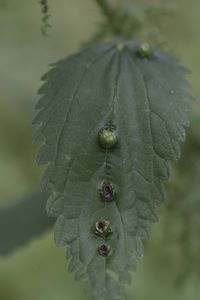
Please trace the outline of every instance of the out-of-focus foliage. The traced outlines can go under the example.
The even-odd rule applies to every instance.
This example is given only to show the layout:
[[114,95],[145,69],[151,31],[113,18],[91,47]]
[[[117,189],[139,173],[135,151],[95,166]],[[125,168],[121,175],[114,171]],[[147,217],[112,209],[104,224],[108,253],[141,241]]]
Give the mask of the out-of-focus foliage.
[[48,197],[47,193],[42,193],[38,190],[29,195],[26,196],[22,199],[16,201],[16,203],[2,209],[0,209],[0,255],[7,255],[18,248],[23,246],[29,241],[40,235],[53,226],[54,222],[51,218],[48,218],[45,212],[45,204]]
[[5,8],[7,5],[9,0],[0,0],[0,8]]
[[36,168],[34,163],[36,146],[35,148],[32,144],[32,130],[30,121],[31,117],[29,113],[25,112],[22,104],[1,100],[0,103],[0,198],[1,196],[0,206],[5,205],[8,198],[17,198],[21,195],[26,192],[34,186],[35,186],[40,175],[40,171]]
[[175,5],[172,4],[172,2],[168,2],[162,3],[162,1],[153,2],[153,1],[147,2],[149,1],[112,1],[96,0],[100,7],[102,12],[105,17],[97,27],[97,30],[91,38],[89,39],[88,44],[107,39],[113,36],[119,37],[124,37],[128,39],[136,38],[143,39],[156,43],[162,44],[166,41],[162,32],[163,26],[170,18],[174,16],[177,11]]
[[174,282],[178,284],[185,284],[184,280],[192,274],[200,275],[200,256],[199,252],[200,248],[200,130],[199,126],[200,122],[200,115],[192,115],[191,127],[188,131],[187,141],[183,148],[183,154],[179,163],[173,169],[173,175],[167,187],[167,194],[166,205],[163,209],[163,218],[161,224],[163,233],[161,239],[158,239],[157,243],[162,245],[162,251],[158,253],[163,265],[166,263],[171,265],[172,270],[171,275],[174,279]]
[[49,21],[50,17],[49,10],[48,0],[40,0],[39,2],[41,6],[42,16],[42,25],[41,29],[42,35],[46,35],[47,33],[48,28],[52,26],[50,25]]

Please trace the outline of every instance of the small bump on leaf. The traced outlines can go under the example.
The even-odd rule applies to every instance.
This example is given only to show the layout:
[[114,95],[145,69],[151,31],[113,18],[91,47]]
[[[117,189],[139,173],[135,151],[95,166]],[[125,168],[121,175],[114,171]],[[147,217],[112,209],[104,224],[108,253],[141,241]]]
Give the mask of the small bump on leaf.
[[151,46],[147,43],[143,43],[138,47],[137,51],[137,55],[141,58],[148,58],[152,57],[153,53]]
[[115,133],[115,132],[110,129],[106,128],[104,128],[100,130],[99,137],[99,141],[101,146],[106,149],[110,149],[114,147],[117,143],[117,137]]
[[106,244],[102,244],[101,246],[100,244],[98,251],[101,256],[107,257],[110,252],[110,246]]
[[110,202],[113,201],[114,195],[114,190],[112,184],[108,182],[104,182],[101,189],[101,195],[104,201],[105,200],[106,202]]
[[110,222],[106,220],[102,220],[104,219],[101,220],[97,222],[96,223],[96,227],[95,225],[96,230],[96,234],[102,236],[107,236],[111,231],[110,226]]

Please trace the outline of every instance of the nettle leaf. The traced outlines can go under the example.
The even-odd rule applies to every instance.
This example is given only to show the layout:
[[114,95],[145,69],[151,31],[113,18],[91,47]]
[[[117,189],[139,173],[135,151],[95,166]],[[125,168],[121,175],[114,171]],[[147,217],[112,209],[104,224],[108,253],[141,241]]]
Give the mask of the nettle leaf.
[[190,96],[187,91],[188,84],[183,77],[187,71],[175,58],[156,49],[151,49],[148,45],[130,42],[123,44],[102,44],[94,46],[58,62],[43,78],[45,82],[39,92],[42,96],[37,105],[39,112],[34,121],[37,126],[35,141],[43,142],[37,158],[38,164],[48,164],[42,183],[43,189],[50,190],[51,195],[47,203],[47,211],[49,215],[58,217],[55,228],[55,242],[58,247],[68,245],[67,256],[70,260],[69,270],[75,272],[75,278],[84,280],[95,299],[124,299],[124,286],[131,281],[131,271],[135,269],[137,260],[143,256],[143,248],[142,239],[150,239],[150,223],[158,220],[156,206],[165,199],[162,181],[168,179],[170,173],[169,160],[177,160],[180,156],[179,142],[185,139],[184,126],[188,126],[187,109]]

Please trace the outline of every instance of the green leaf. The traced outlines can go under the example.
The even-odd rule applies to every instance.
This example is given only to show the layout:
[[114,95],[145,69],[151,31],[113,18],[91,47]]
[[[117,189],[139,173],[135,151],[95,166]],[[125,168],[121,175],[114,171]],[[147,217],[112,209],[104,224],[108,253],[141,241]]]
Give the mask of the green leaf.
[[[35,141],[43,142],[37,158],[38,164],[48,164],[42,183],[42,188],[52,192],[47,204],[47,211],[49,215],[58,217],[55,228],[55,241],[57,246],[69,245],[66,257],[70,258],[69,270],[75,272],[75,278],[84,280],[95,299],[124,299],[124,286],[131,281],[131,271],[135,269],[137,260],[143,256],[143,245],[141,239],[150,239],[150,223],[157,220],[156,205],[164,200],[164,193],[162,181],[168,179],[170,173],[169,160],[177,160],[180,156],[179,142],[185,139],[184,126],[188,125],[187,113],[189,96],[187,90],[188,84],[183,78],[186,71],[176,59],[156,49],[149,50],[148,46],[130,42],[117,45],[111,43],[96,45],[66,59],[60,61],[42,78],[45,82],[39,92],[42,96],[37,105],[39,112],[34,121],[37,126]],[[113,148],[106,149],[99,144],[99,131],[105,127],[117,134],[117,144]],[[103,219],[108,220],[111,225],[112,234],[102,236],[95,234],[95,223]],[[114,190],[113,201],[108,202],[99,194],[103,182],[109,183]],[[100,255],[98,249],[105,242],[110,248],[109,256]]]
[[26,196],[19,200],[13,205],[0,209],[0,255],[8,255],[17,248],[22,246],[34,237],[40,235],[46,230],[53,227],[54,221],[46,216],[45,211],[45,203],[48,197],[48,193],[41,193],[40,191],[36,191],[31,194]]

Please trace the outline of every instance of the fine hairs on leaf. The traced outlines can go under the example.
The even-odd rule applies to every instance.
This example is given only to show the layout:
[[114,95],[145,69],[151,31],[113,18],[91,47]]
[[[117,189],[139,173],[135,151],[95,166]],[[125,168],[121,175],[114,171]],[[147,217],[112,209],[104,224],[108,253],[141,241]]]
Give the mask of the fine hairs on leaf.
[[185,138],[184,127],[189,125],[187,114],[190,95],[187,90],[188,82],[183,78],[187,71],[176,58],[139,41],[118,43],[103,43],[92,46],[56,63],[50,71],[42,77],[44,83],[39,92],[41,97],[36,107],[39,111],[34,120],[35,128],[34,141],[42,143],[37,158],[38,165],[47,164],[41,187],[51,193],[46,206],[48,215],[56,217],[55,234],[55,242],[58,247],[67,245],[67,258],[70,259],[69,270],[75,272],[75,279],[84,281],[87,289],[95,299],[118,300],[125,298],[125,286],[131,282],[131,273],[136,267],[137,260],[143,257],[144,253],[142,239],[150,239],[150,223],[157,221],[157,205],[164,200],[163,182],[169,178],[170,172],[169,161],[177,161],[180,156],[180,144]]

